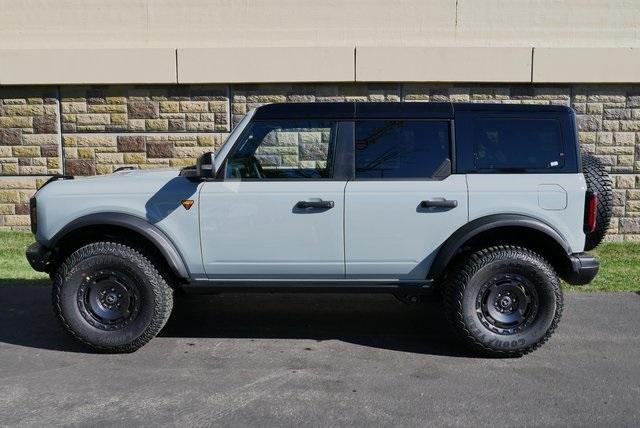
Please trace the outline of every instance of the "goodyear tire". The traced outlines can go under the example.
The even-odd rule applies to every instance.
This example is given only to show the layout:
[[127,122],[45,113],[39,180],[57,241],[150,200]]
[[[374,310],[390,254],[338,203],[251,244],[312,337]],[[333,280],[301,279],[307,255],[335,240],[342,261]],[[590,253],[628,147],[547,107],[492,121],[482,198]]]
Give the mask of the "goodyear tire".
[[536,253],[525,248],[513,246],[495,246],[476,252],[460,261],[447,278],[443,288],[447,313],[451,326],[463,343],[478,353],[489,356],[508,357],[517,357],[535,350],[550,338],[559,322],[563,306],[563,297],[558,277],[549,263]]
[[95,351],[112,353],[133,352],[151,340],[164,326],[171,312],[173,301],[172,290],[165,279],[147,257],[131,247],[114,242],[97,242],[82,247],[67,258],[56,273],[53,286],[53,304],[56,315],[65,330],[82,343]]
[[587,191],[598,193],[598,200],[596,218],[596,227],[594,231],[586,234],[585,251],[593,250],[604,238],[609,227],[612,214],[613,204],[613,193],[611,180],[602,163],[595,157],[591,155],[585,154],[582,158],[582,164],[583,172],[587,185]]

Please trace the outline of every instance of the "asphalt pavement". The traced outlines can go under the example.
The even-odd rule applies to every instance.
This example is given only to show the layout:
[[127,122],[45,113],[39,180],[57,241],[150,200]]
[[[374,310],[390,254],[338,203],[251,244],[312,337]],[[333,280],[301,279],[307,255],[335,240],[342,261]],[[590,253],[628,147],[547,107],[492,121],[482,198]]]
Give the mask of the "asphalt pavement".
[[481,359],[460,348],[447,330],[439,304],[404,305],[387,295],[344,295],[316,294],[195,296],[179,299],[169,322],[161,334],[138,352],[125,355],[100,355],[87,352],[64,334],[52,314],[49,287],[24,283],[0,286],[0,425],[45,426],[51,425],[308,426],[640,426],[640,296],[636,294],[566,294],[566,309],[559,328],[548,344],[532,354],[518,359]]

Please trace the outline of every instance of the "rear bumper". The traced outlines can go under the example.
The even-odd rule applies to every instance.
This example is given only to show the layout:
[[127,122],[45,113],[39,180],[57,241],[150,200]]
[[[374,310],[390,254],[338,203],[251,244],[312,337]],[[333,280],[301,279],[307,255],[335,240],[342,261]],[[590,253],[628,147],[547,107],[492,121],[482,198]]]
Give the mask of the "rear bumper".
[[599,261],[593,256],[587,253],[575,253],[569,256],[571,264],[571,270],[567,273],[563,279],[568,283],[572,285],[584,285],[590,283],[596,276],[599,270]]
[[34,270],[42,272],[48,272],[48,267],[50,263],[51,259],[51,252],[49,249],[37,242],[35,242],[28,247],[26,251],[26,257],[29,263]]

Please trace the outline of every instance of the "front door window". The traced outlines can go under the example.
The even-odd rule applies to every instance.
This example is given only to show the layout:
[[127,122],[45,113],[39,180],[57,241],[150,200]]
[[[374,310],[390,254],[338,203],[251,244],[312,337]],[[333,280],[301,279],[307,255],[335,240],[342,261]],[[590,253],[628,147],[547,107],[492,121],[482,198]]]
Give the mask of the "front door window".
[[240,139],[237,148],[230,154],[226,163],[225,174],[225,180],[270,180],[293,179],[328,179],[333,177],[332,160],[335,142],[336,121],[323,120],[287,120],[269,121],[256,121],[251,124]]

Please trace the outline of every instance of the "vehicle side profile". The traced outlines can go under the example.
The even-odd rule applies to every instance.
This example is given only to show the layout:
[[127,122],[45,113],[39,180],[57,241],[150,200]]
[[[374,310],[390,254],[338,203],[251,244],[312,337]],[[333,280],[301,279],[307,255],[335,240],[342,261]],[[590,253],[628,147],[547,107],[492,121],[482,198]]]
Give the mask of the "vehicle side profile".
[[463,342],[485,355],[520,356],[537,348],[552,335],[564,308],[560,279],[572,284],[588,284],[598,272],[599,262],[587,252],[603,240],[611,215],[612,194],[610,178],[596,158],[580,153],[574,112],[565,106],[431,103],[343,103],[269,104],[248,113],[215,154],[206,152],[192,168],[147,170],[123,169],[109,175],[90,177],[54,176],[31,200],[32,229],[37,240],[26,252],[33,269],[50,273],[53,283],[53,306],[64,328],[83,344],[102,352],[132,352],[158,334],[170,316],[174,291],[202,293],[305,290],[312,291],[392,293],[405,302],[416,302],[429,293],[442,297],[450,324]]

